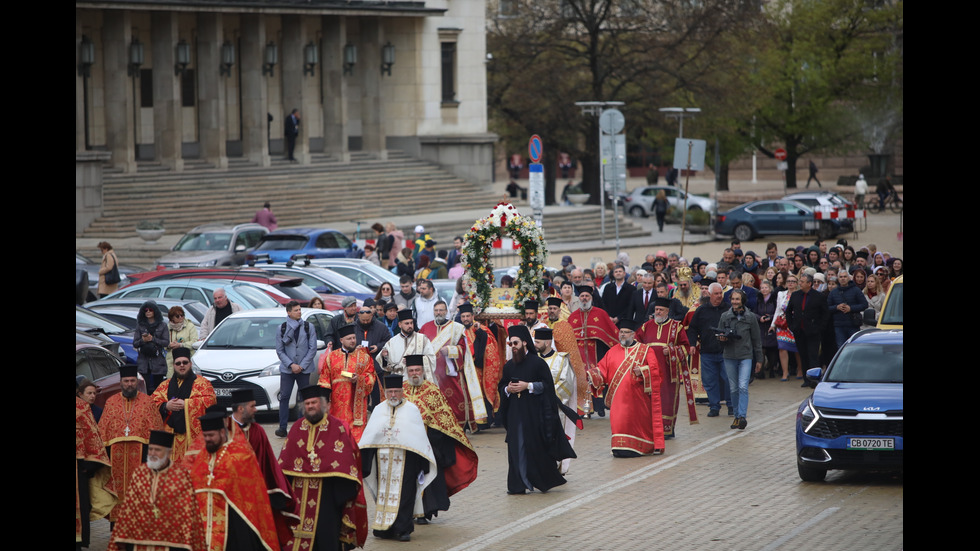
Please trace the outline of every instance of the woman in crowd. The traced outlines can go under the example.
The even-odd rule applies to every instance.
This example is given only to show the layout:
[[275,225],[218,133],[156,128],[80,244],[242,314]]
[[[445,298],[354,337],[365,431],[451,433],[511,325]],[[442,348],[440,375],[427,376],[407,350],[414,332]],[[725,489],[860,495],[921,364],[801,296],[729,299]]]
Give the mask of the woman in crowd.
[[603,285],[603,284],[607,282],[607,268],[604,262],[597,262],[593,268],[595,286],[599,287]]
[[364,259],[378,266],[381,266],[381,260],[379,255],[374,245],[367,243],[364,248]]
[[163,315],[155,301],[149,300],[141,306],[137,319],[137,327],[134,333],[133,346],[138,352],[137,363],[139,372],[143,375],[147,383],[147,391],[151,394],[167,373],[166,351],[169,345],[168,325],[163,320]]
[[779,364],[778,342],[775,332],[769,332],[777,307],[777,295],[773,291],[770,281],[764,279],[759,286],[759,295],[757,299],[755,312],[759,321],[763,352],[766,361],[756,372],[756,378],[765,379],[767,371],[769,377],[775,378],[777,368]]
[[859,289],[864,290],[866,284],[867,278],[867,272],[863,269],[859,267],[855,267],[849,270],[850,274],[851,272],[852,279],[855,284]]
[[845,246],[841,259],[841,263],[844,268],[849,270],[854,264],[855,259],[856,255],[855,249],[851,246]]
[[397,259],[396,274],[400,277],[406,275],[414,278],[416,272],[414,259],[410,248],[405,247],[400,249],[400,252]]
[[[169,345],[167,349],[172,350],[181,347],[185,347],[191,349],[192,355],[194,351],[191,345],[198,340],[198,331],[196,326],[192,323],[186,320],[186,314],[184,310],[181,306],[172,306],[168,312]],[[167,368],[167,378],[173,377],[173,361],[172,354],[166,354]]]
[[395,267],[399,258],[399,254],[403,249],[405,242],[404,233],[396,228],[393,222],[388,222],[385,227],[387,236],[390,242],[389,251],[389,265],[384,267],[389,269]]
[[374,298],[376,302],[384,302],[386,303],[394,300],[395,292],[393,286],[390,282],[383,282],[380,286]]
[[118,289],[119,281],[110,284],[106,282],[106,276],[115,268],[118,275],[118,259],[111,245],[107,241],[102,241],[97,245],[103,255],[99,271],[98,288],[99,298],[103,298],[109,294],[114,292]]
[[893,280],[899,276],[903,274],[902,260],[896,257],[888,258],[887,264],[889,268],[889,277]]
[[778,293],[777,298],[777,308],[769,331],[775,332],[777,340],[780,362],[782,369],[782,381],[787,381],[789,376],[789,353],[794,354],[797,368],[797,379],[802,379],[802,365],[793,334],[789,329],[785,314],[790,295],[798,289],[798,276],[794,274],[786,278],[787,289]]
[[316,309],[325,309],[323,300],[318,296],[313,298],[312,298],[307,308]]
[[98,394],[98,387],[91,380],[84,378],[77,384],[76,395],[90,405],[93,414],[95,418],[96,423],[98,423],[104,408],[95,405],[95,401]]

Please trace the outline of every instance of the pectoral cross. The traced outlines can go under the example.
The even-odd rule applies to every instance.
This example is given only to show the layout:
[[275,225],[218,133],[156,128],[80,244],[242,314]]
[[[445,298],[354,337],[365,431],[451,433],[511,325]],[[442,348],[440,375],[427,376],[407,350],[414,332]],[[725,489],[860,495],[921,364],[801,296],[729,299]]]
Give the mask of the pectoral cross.
[[311,450],[309,454],[308,453],[308,457],[311,463],[314,462],[317,457],[316,452]]
[[130,429],[128,425],[125,427],[124,434],[125,436],[129,436],[130,432]]
[[213,481],[214,477],[213,472],[209,472],[209,474],[207,478],[207,483],[209,487]]

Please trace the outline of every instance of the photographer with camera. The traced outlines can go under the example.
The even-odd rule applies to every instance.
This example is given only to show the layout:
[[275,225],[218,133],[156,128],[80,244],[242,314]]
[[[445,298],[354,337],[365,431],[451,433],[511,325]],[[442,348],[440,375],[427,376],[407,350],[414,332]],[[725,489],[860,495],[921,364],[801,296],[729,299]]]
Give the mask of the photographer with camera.
[[743,289],[733,289],[730,296],[731,308],[720,316],[718,331],[715,336],[722,344],[725,367],[731,388],[731,394],[735,410],[735,418],[730,428],[744,430],[747,424],[746,418],[748,399],[748,387],[753,367],[761,367],[763,358],[760,329],[757,316],[746,308],[747,297]]

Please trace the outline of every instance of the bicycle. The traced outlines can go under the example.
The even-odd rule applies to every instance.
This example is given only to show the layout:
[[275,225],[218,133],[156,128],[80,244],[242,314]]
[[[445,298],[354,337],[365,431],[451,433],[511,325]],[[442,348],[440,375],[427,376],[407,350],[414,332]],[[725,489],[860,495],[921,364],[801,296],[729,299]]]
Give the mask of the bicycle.
[[896,191],[892,191],[885,198],[883,202],[878,197],[877,200],[873,200],[868,204],[867,209],[870,213],[876,214],[884,211],[885,208],[889,208],[894,214],[902,213],[904,209],[904,204],[902,199],[898,195]]

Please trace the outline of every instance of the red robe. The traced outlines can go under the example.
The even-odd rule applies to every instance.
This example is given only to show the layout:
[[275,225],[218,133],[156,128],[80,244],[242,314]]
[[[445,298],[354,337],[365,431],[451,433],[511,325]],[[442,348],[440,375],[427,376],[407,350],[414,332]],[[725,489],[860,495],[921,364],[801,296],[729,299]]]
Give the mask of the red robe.
[[206,549],[203,527],[190,473],[186,468],[171,463],[168,467],[156,473],[143,463],[134,470],[124,502],[117,507],[119,520],[113,528],[109,551],[123,551],[127,544],[134,544],[137,550],[146,549],[156,546],[201,551]]
[[579,414],[583,415],[588,412],[590,397],[589,381],[584,360],[578,348],[578,342],[575,337],[575,333],[568,321],[560,319],[554,322],[549,321],[553,334],[553,346],[559,352],[568,353],[568,359],[576,378],[576,389],[577,409]]
[[456,458],[455,464],[447,468],[444,473],[449,497],[468,486],[476,479],[478,470],[478,457],[460,425],[452,420],[456,419],[438,388],[432,383],[425,381],[418,387],[414,387],[408,382],[403,383],[404,397],[418,407],[426,427],[440,432],[455,440]]
[[[665,440],[659,388],[661,368],[656,355],[647,345],[637,343],[625,349],[619,344],[610,349],[597,366],[602,382],[609,385],[605,400],[610,410],[610,423],[612,435],[612,450],[627,450],[646,455],[665,448]],[[640,368],[641,376],[633,375],[634,366]]]
[[367,404],[376,381],[374,361],[365,348],[359,346],[352,352],[346,355],[342,349],[333,350],[330,354],[324,354],[321,359],[320,366],[319,386],[332,389],[329,415],[336,417],[350,427],[355,441],[360,438],[367,420]]
[[[108,467],[110,464],[105,445],[101,437],[89,404],[85,401],[76,396],[76,517],[75,521],[76,535],[76,542],[83,542],[83,523],[86,531],[90,518],[82,518],[82,504],[78,489],[79,480],[78,475],[78,461],[85,461],[99,463]],[[115,493],[112,487],[112,481],[105,469],[101,469],[95,478],[80,481],[88,485],[92,512],[97,510],[96,501],[102,501],[109,506]],[[104,516],[108,512],[107,508],[100,516]],[[84,544],[89,545],[86,540]]]
[[691,349],[682,321],[668,320],[662,324],[657,324],[655,320],[648,320],[636,333],[637,341],[650,345],[656,354],[658,361],[664,370],[661,376],[661,385],[660,389],[663,413],[664,430],[667,435],[673,434],[680,405],[680,387],[684,386],[690,424],[698,423],[694,402],[693,388],[690,373],[690,359]]
[[[143,447],[149,443],[150,430],[163,430],[162,420],[150,397],[139,391],[133,400],[126,400],[121,393],[113,395],[107,400],[99,424],[99,430],[105,443],[110,449],[113,482],[121,501],[125,498],[132,473],[143,463]],[[119,521],[118,507],[114,507],[109,517],[111,522]]]
[[320,515],[321,501],[332,496],[321,496],[326,479],[337,477],[355,482],[358,488],[356,498],[347,502],[343,509],[339,538],[341,542],[363,547],[367,534],[367,512],[363,489],[360,452],[346,425],[335,417],[327,415],[316,425],[312,425],[304,418],[292,425],[278,459],[282,471],[289,481],[298,504],[300,523],[294,529],[294,538],[282,549],[293,551],[306,551],[313,544]]
[[[476,365],[476,372],[481,384],[484,399],[491,404],[493,412],[487,411],[488,418],[486,422],[490,422],[494,413],[498,411],[500,404],[500,399],[497,387],[502,374],[503,362],[499,350],[497,340],[492,333],[484,325],[478,329],[486,334],[487,340],[483,356],[483,365]],[[477,329],[472,326],[465,331],[466,338],[465,343],[469,354],[476,358],[475,342]],[[471,415],[470,420],[476,419]],[[472,413],[472,403],[470,409]]]
[[[184,456],[194,442],[201,434],[201,426],[198,418],[206,413],[206,409],[217,402],[214,390],[210,383],[204,377],[195,376],[189,397],[185,398],[184,423],[185,433],[175,433],[174,442],[171,454],[171,460],[175,463],[181,463]],[[176,379],[170,379],[161,383],[151,396],[154,405],[161,414],[165,430],[169,432],[176,432],[167,423],[174,413],[166,410],[164,406],[177,392]]]
[[[433,369],[435,380],[431,382],[437,386],[460,426],[467,422],[467,418],[469,399],[461,382],[465,376],[463,373],[466,350],[465,331],[461,324],[449,321],[441,327],[436,325],[433,320],[423,325],[420,332],[432,341],[436,359],[436,363]],[[437,338],[440,342],[445,334],[445,343],[437,346]],[[460,329],[456,338],[452,335],[453,329]],[[447,352],[442,352],[441,347],[447,347]],[[450,375],[451,369],[457,375]]]
[[567,321],[571,325],[585,369],[588,378],[592,379],[591,386],[591,392],[593,396],[601,398],[603,394],[603,384],[596,384],[597,372],[596,367],[600,360],[597,343],[601,342],[609,348],[617,346],[619,330],[605,311],[594,306],[589,311],[579,309],[571,313]]
[[213,454],[203,451],[195,458],[191,474],[205,534],[207,549],[211,551],[224,551],[226,547],[229,514],[233,510],[246,522],[248,526],[262,541],[269,551],[280,549],[270,504],[263,478],[252,450],[241,438],[230,439]]
[[247,442],[252,449],[264,479],[270,502],[286,499],[286,509],[272,511],[278,538],[281,546],[285,546],[292,537],[292,531],[291,526],[298,522],[297,505],[292,495],[290,485],[283,474],[272,446],[264,429],[254,422],[243,428],[230,416],[231,429],[236,439],[242,439]]

